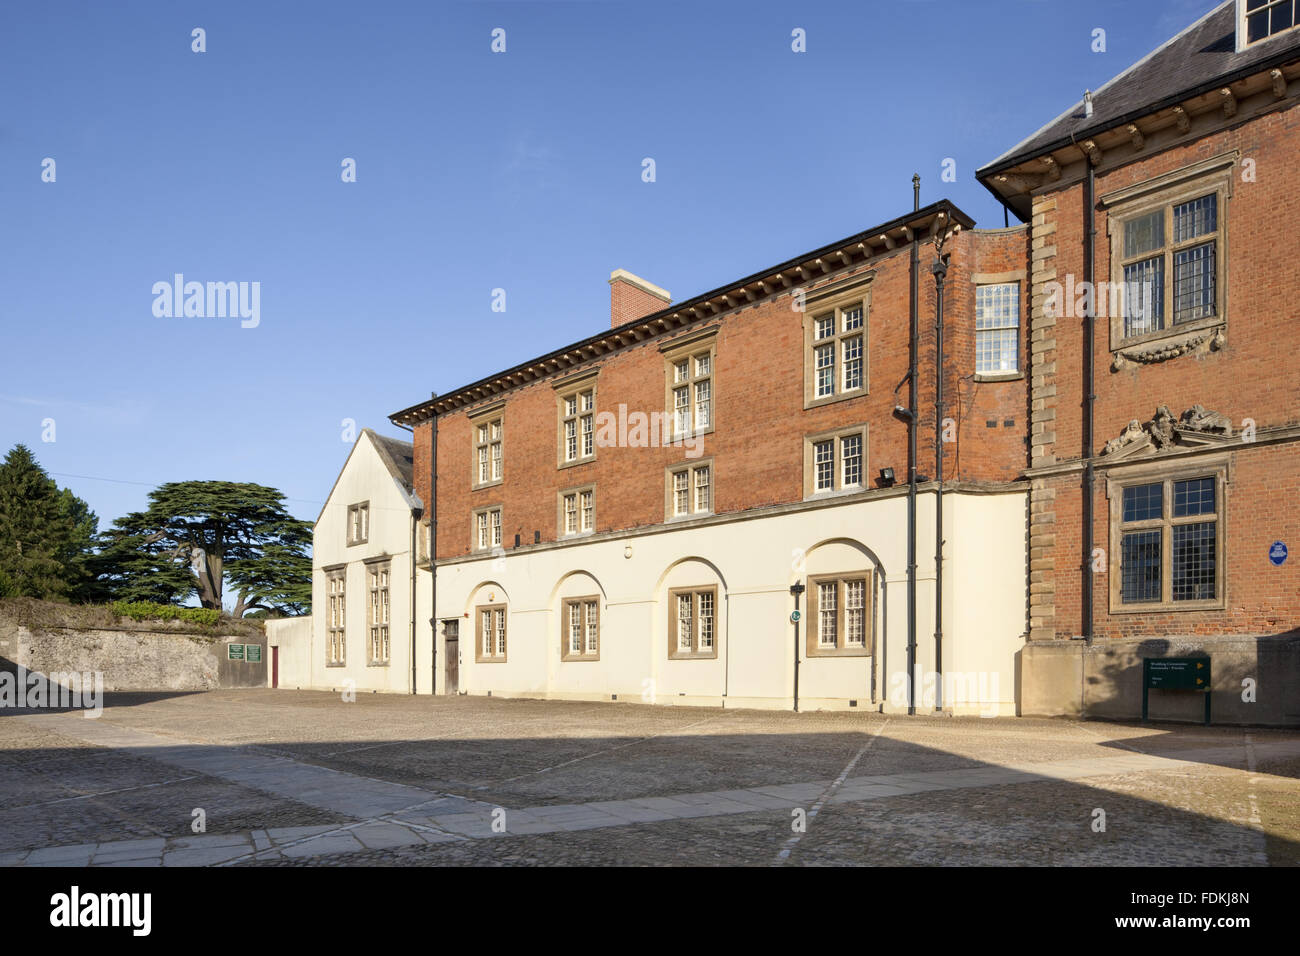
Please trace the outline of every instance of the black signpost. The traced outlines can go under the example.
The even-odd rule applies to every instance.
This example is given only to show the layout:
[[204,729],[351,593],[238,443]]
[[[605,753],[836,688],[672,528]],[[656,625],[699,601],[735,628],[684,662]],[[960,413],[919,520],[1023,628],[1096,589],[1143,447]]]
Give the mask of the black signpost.
[[1205,696],[1205,713],[1204,722],[1207,726],[1211,723],[1210,657],[1190,657],[1186,658],[1143,658],[1142,721],[1148,721],[1148,693],[1150,689],[1173,690],[1191,690],[1203,692]]

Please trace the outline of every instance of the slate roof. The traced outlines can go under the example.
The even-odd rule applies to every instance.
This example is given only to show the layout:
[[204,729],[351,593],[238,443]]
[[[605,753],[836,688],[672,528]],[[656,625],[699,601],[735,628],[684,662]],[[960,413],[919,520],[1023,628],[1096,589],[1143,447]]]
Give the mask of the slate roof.
[[1238,53],[1236,49],[1236,0],[1228,0],[1181,33],[1093,92],[1094,116],[1085,118],[1082,99],[1060,116],[976,173],[979,179],[1040,155],[1142,116],[1172,106],[1241,77],[1300,59],[1300,28],[1257,43]]
[[363,429],[369,436],[391,472],[403,485],[408,492],[413,491],[413,444],[389,437],[380,435],[370,429]]

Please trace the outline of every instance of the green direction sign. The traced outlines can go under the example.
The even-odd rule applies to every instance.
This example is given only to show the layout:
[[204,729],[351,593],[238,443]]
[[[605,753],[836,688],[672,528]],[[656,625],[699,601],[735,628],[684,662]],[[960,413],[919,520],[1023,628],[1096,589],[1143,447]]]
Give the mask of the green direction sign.
[[261,645],[255,644],[248,644],[245,648],[245,660],[249,663],[261,663],[262,659],[262,649]]
[[228,660],[233,661],[243,661],[245,658],[245,644],[228,644]]
[[1149,659],[1145,661],[1148,688],[1205,690],[1210,687],[1210,658],[1179,658]]
[[1204,723],[1208,726],[1211,720],[1210,657],[1191,657],[1187,658],[1143,658],[1142,721],[1148,720],[1148,693],[1150,689],[1202,691],[1204,695]]

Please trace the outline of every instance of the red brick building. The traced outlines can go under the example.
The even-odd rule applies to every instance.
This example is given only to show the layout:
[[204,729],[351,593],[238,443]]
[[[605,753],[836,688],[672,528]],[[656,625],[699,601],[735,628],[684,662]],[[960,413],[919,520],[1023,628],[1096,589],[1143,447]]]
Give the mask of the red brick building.
[[[1206,653],[1214,659],[1215,710],[1245,721],[1282,722],[1300,718],[1296,629],[1300,621],[1300,570],[1282,554],[1300,538],[1294,504],[1300,489],[1300,381],[1287,366],[1295,353],[1300,267],[1287,253],[1289,225],[1300,212],[1300,112],[1297,108],[1300,45],[1291,6],[1253,0],[1223,5],[977,174],[982,182],[1031,225],[1030,400],[1030,614],[1022,708],[1133,715],[1140,690],[1140,659]],[[1256,700],[1244,700],[1243,682],[1255,682]],[[1096,289],[1092,308],[1077,290]]]
[[[897,707],[938,702],[907,699],[908,637],[917,642],[913,673],[933,673],[935,590],[935,511],[940,446],[948,520],[998,524],[1012,566],[988,570],[1010,597],[994,623],[984,614],[953,615],[944,659],[976,674],[1002,668],[983,695],[962,701],[969,708],[1013,710],[1014,649],[1023,632],[1023,539],[1026,391],[1021,323],[1028,271],[1025,227],[982,232],[952,203],[938,202],[674,305],[663,290],[620,270],[611,277],[611,325],[585,340],[396,414],[393,421],[413,427],[418,494],[436,502],[437,613],[442,641],[450,627],[457,644],[456,686],[480,692],[589,697],[627,695],[686,702],[786,706],[796,703],[794,585],[803,586],[808,620],[798,647],[802,706],[880,706],[892,694]],[[941,255],[946,264],[943,369],[947,412],[936,419],[937,291],[931,268]],[[975,599],[950,575],[949,613]],[[908,521],[917,526],[918,555],[907,555]],[[921,474],[912,497],[908,481],[911,460]],[[915,432],[907,414],[915,381]],[[909,618],[930,623],[910,636]],[[976,331],[977,308],[991,327]],[[431,488],[435,450],[438,488]]]
[[[1300,278],[1282,235],[1300,203],[1296,172],[1300,34],[1265,0],[1223,6],[977,174],[1026,225],[983,231],[949,201],[934,203],[684,301],[621,269],[611,276],[611,316],[586,339],[395,413],[391,420],[414,431],[415,490],[433,509],[433,672],[438,691],[744,705],[1133,715],[1142,657],[1208,652],[1214,660],[1215,712],[1225,719],[1283,723],[1296,715],[1298,593],[1294,559],[1280,564],[1274,542],[1295,541],[1297,390],[1284,365]],[[1255,682],[1257,701],[1242,700],[1242,680]],[[1102,295],[1078,297],[1085,281]]]

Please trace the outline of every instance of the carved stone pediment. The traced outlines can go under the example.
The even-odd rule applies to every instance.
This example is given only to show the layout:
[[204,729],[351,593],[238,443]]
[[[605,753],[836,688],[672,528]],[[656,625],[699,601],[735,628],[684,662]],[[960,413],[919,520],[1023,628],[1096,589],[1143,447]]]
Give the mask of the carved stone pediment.
[[1197,403],[1176,419],[1166,405],[1160,405],[1152,419],[1145,423],[1132,419],[1119,436],[1107,442],[1100,454],[1113,459],[1139,457],[1156,454],[1179,447],[1193,447],[1225,443],[1233,437],[1232,421],[1223,414],[1207,410]]

